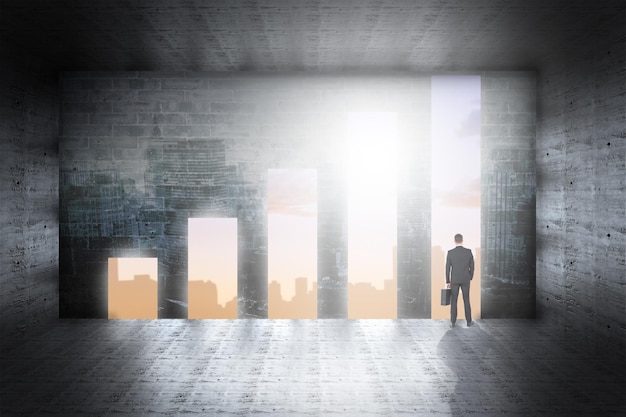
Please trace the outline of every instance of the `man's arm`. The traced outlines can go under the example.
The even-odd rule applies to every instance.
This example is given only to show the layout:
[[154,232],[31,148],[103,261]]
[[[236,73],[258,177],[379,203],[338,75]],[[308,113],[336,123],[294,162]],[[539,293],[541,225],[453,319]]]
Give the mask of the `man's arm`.
[[446,259],[445,276],[446,284],[450,284],[451,275],[452,265],[449,252],[448,253]]
[[470,263],[469,268],[470,280],[474,279],[473,278],[475,265],[474,264],[474,259],[473,254],[470,249]]

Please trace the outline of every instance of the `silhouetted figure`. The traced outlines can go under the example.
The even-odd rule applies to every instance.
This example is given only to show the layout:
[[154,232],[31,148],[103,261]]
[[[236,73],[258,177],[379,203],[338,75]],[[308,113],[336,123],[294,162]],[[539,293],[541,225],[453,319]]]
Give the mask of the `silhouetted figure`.
[[460,233],[454,236],[456,247],[448,252],[446,262],[446,283],[448,288],[451,288],[451,326],[454,327],[456,323],[457,313],[457,304],[459,289],[462,291],[465,310],[465,315],[468,327],[472,325],[470,298],[470,283],[473,277],[474,271],[474,258],[471,250],[463,247],[463,237]]

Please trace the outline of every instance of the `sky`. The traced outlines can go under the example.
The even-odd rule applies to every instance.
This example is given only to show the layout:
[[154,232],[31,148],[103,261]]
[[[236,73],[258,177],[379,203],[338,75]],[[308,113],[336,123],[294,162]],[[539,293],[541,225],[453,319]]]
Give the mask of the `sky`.
[[431,128],[432,148],[432,246],[440,246],[446,250],[455,246],[453,238],[456,233],[463,234],[466,247],[472,249],[480,247],[480,178],[481,166],[480,143],[480,76],[433,76],[432,81],[432,123]]
[[[393,278],[393,248],[396,244],[397,226],[397,150],[396,146],[397,122],[395,113],[350,113],[347,120],[348,130],[344,159],[345,174],[348,181],[348,282],[368,282],[382,290],[384,281]],[[268,171],[268,283],[276,281],[280,282],[283,299],[290,300],[294,291],[293,280],[297,277],[309,277],[309,287],[317,278],[317,172],[312,169],[273,169]],[[381,140],[387,145],[380,147]]]
[[[454,235],[460,232],[464,237],[464,246],[471,249],[476,257],[476,249],[480,247],[480,182],[481,166],[480,143],[480,76],[438,76],[432,78],[431,91],[432,95],[431,130],[432,170],[432,245],[441,247],[443,254],[439,257],[434,253],[433,261],[442,262],[438,265],[432,264],[433,271],[431,315],[434,319],[449,319],[450,307],[439,306],[439,290],[445,286],[445,253],[455,246]],[[473,317],[480,317],[480,271],[476,270],[470,294]],[[464,318],[463,301],[459,301],[459,318]]]
[[347,154],[348,196],[348,283],[367,282],[382,290],[385,280],[393,279],[393,247],[397,245],[397,168],[398,162],[397,139],[397,114],[383,112],[365,113],[350,113],[348,119],[348,150]]
[[286,301],[290,301],[295,292],[294,279],[298,277],[308,277],[308,290],[311,290],[312,283],[317,281],[317,171],[313,169],[269,169],[268,174],[268,284],[275,280],[281,284],[281,296]]
[[237,296],[237,218],[188,218],[188,254],[189,280],[211,281],[216,284],[218,293],[218,303],[223,305]]

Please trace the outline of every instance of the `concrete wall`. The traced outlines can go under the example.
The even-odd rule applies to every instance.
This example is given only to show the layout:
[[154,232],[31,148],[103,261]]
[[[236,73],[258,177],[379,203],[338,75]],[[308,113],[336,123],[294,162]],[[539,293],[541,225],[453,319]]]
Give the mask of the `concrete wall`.
[[481,192],[481,247],[482,253],[481,310],[483,318],[535,318],[535,221],[536,179],[535,154],[537,89],[536,84],[536,74],[532,72],[482,73],[481,82],[481,141],[482,169]]
[[[106,317],[106,263],[108,257],[154,256],[159,258],[159,317],[186,317],[187,281],[187,218],[204,216],[237,217],[239,224],[239,317],[267,317],[267,262],[266,175],[268,168],[317,168],[319,181],[318,256],[318,317],[323,318],[347,317],[347,220],[345,184],[340,180],[344,162],[343,145],[348,111],[397,111],[401,151],[398,216],[398,318],[430,318],[430,77],[404,74],[354,76],[278,74],[111,73],[73,72],[62,74],[61,189],[61,317]],[[496,219],[485,230],[486,284],[482,301],[489,317],[534,317],[534,152],[534,74],[483,74],[485,152],[484,157],[484,214]],[[509,173],[506,184],[493,187],[504,173]],[[507,205],[496,198],[506,189]],[[516,244],[514,252],[504,245]]]
[[539,82],[540,92],[537,150],[537,308],[539,317],[603,350],[608,349],[623,354],[626,348],[626,136],[626,110],[625,37],[626,19],[622,3],[619,9],[605,9],[597,27],[586,27],[584,31],[572,31],[571,44],[554,46],[555,53],[542,69]]
[[2,216],[0,222],[0,334],[6,336],[54,319],[58,318],[58,173],[59,167],[57,147],[58,131],[58,93],[56,72],[42,70],[45,64],[21,55],[6,45],[0,45],[2,63],[0,70],[0,149],[1,153],[0,178],[0,200]]

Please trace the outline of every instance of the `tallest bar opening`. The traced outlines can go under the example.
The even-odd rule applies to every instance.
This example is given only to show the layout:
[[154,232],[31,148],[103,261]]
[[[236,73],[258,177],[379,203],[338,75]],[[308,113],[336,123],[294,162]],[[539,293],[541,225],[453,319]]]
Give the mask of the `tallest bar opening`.
[[[431,80],[431,139],[432,218],[431,223],[432,255],[431,262],[432,267],[431,318],[436,319],[450,319],[450,306],[441,306],[439,302],[439,290],[445,287],[445,266],[447,251],[455,247],[454,236],[458,232],[464,236],[463,246],[472,250],[475,263],[475,270],[470,291],[470,301],[473,319],[480,318],[481,227],[481,76],[434,76]],[[458,299],[458,318],[465,320],[462,297]]]

